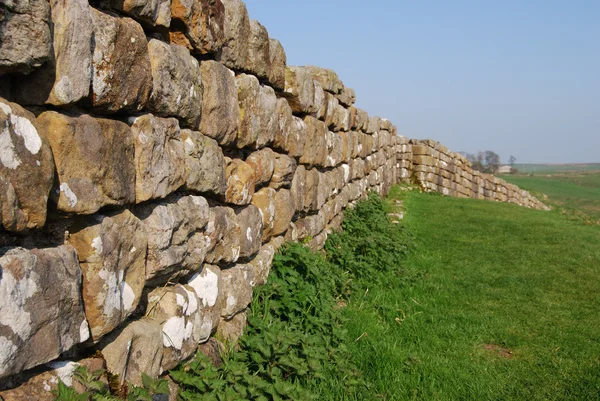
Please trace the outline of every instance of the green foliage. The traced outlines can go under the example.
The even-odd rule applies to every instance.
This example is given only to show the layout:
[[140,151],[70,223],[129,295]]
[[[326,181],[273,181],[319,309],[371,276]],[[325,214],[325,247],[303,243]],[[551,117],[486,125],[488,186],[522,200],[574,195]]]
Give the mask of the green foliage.
[[275,257],[267,285],[255,289],[254,298],[248,316],[248,325],[245,335],[241,337],[237,349],[223,355],[224,365],[215,368],[201,352],[190,362],[171,372],[171,377],[182,387],[179,395],[182,400],[297,400],[326,399],[332,391],[344,398],[352,398],[365,389],[366,385],[348,350],[348,339],[341,307],[360,277],[380,277],[393,271],[399,271],[401,261],[409,248],[410,238],[401,226],[394,224],[388,219],[383,201],[372,193],[367,200],[358,203],[355,209],[347,212],[344,224],[344,233],[331,235],[326,244],[324,254],[317,254],[300,244],[286,244]]
[[[89,372],[84,366],[78,366],[74,371],[73,380],[77,381],[83,388],[83,392],[80,394],[73,388],[66,385],[60,380],[54,393],[56,401],[117,401],[123,399],[112,394],[108,385],[100,379],[106,372],[103,368],[93,372]],[[162,395],[169,394],[169,390],[168,381],[163,379],[153,379],[142,372],[143,387],[131,386],[127,397],[127,401],[152,401],[154,395]]]

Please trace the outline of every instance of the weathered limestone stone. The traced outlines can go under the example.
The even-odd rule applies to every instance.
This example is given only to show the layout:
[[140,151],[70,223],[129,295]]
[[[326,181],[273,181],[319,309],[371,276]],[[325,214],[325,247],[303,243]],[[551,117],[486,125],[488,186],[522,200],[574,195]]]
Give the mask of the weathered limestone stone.
[[335,95],[338,99],[341,104],[347,107],[351,106],[355,103],[356,99],[355,91],[351,88],[343,87],[343,88],[340,92]]
[[216,330],[220,320],[221,311],[223,306],[223,283],[219,266],[205,264],[200,272],[193,275],[188,284],[195,292],[199,300],[199,307],[201,320],[199,334],[199,342],[204,342],[208,340],[211,335]]
[[261,148],[273,142],[278,131],[277,110],[277,99],[274,90],[270,87],[260,85],[257,78],[251,75],[243,74],[236,77],[240,115],[239,116],[239,124],[236,147],[241,148],[247,147],[256,148]]
[[276,189],[283,188],[288,188],[291,186],[297,164],[295,159],[286,155],[276,153],[275,156],[273,173],[270,181],[269,186]]
[[70,233],[69,244],[75,248],[83,275],[83,296],[86,315],[94,341],[98,341],[102,337],[114,329],[132,314],[139,302],[145,283],[145,269],[147,238],[140,221],[129,210],[110,216],[97,216],[99,223]]
[[236,139],[238,130],[238,120],[240,117],[240,108],[238,104],[238,95],[235,76],[233,72],[218,62],[210,60],[201,62],[202,81],[204,86],[204,90],[202,102],[202,117],[200,123],[200,131],[204,134],[216,140],[222,145],[230,145]]
[[206,234],[211,239],[211,243],[215,244],[213,249],[209,251],[205,259],[206,263],[216,264],[217,263],[227,264],[236,262],[240,255],[240,241],[242,237],[241,231],[235,211],[231,208],[218,206],[210,208],[209,222],[206,228]]
[[[104,360],[98,358],[86,358],[76,362],[67,360],[55,361],[46,364],[45,369],[50,369],[32,377],[28,380],[17,387],[4,391],[0,391],[0,399],[7,401],[21,401],[25,400],[46,401],[53,401],[57,398],[53,393],[58,387],[59,380],[68,386],[71,387],[81,394],[86,390],[83,387],[77,380],[73,380],[75,369],[79,366],[86,368],[88,372],[93,372],[105,368]],[[100,381],[105,385],[105,389],[108,389],[108,380],[102,375]]]
[[209,220],[209,209],[207,201],[203,198],[198,196],[172,196],[157,204],[147,205],[138,208],[136,212],[143,224],[144,229],[148,237],[148,253],[146,261],[146,279],[152,283],[164,282],[169,278],[177,278],[200,269],[206,255],[214,245],[204,230]]
[[294,199],[290,190],[285,189],[281,189],[275,194],[274,205],[275,212],[273,226],[271,232],[271,236],[275,236],[283,234],[287,230],[296,210]]
[[379,131],[380,127],[381,118],[376,116],[369,116],[365,132],[369,134],[372,134],[378,131]]
[[236,344],[238,340],[242,335],[247,325],[247,320],[246,311],[238,313],[229,320],[222,320],[219,325],[217,330],[216,337],[218,340],[230,346]]
[[278,40],[271,38],[269,40],[270,68],[268,81],[276,89],[282,92],[285,88],[285,71],[287,63],[287,57],[284,48]]
[[91,104],[97,111],[112,112],[117,112],[122,110],[136,112],[144,108],[149,98],[152,88],[152,77],[148,52],[148,45],[145,34],[141,26],[130,18],[120,18],[91,8],[91,13],[93,26],[92,59],[92,71]]
[[45,135],[40,131],[34,115],[17,104],[9,102],[0,98],[0,208],[1,226],[6,230],[15,232],[42,227],[45,223],[46,219],[48,195],[53,184],[54,170],[54,164],[52,154]]
[[262,240],[267,241],[272,234],[273,226],[275,218],[275,204],[276,190],[272,188],[263,188],[255,193],[252,200],[252,204],[260,210],[262,218],[262,228],[263,226]]
[[250,19],[250,34],[248,42],[248,59],[246,65],[246,69],[261,80],[268,80],[271,71],[270,60],[270,49],[269,36],[266,28],[257,21],[253,19]]
[[303,155],[300,158],[300,163],[310,166],[325,166],[327,155],[327,138],[328,132],[324,123],[311,116],[307,116],[303,119],[306,126],[306,138]]
[[268,243],[263,245],[257,254],[248,264],[253,269],[254,281],[254,286],[266,284],[267,280],[271,267],[274,255],[277,249],[276,242],[278,241],[274,239],[274,240]]
[[151,114],[147,114],[134,119],[131,128],[135,141],[135,158],[136,178],[135,182],[136,196],[136,204],[152,199],[165,197],[179,188],[186,182],[186,159],[178,121],[174,118],[167,119],[156,117]]
[[218,60],[229,68],[236,70],[245,70],[247,64],[249,49],[248,45],[251,31],[250,25],[250,21],[245,4],[240,0],[221,0],[225,8],[225,20],[224,24],[225,40],[221,52],[218,56]]
[[261,246],[262,231],[263,231],[261,214],[259,209],[253,205],[248,205],[247,207],[239,208],[235,211],[237,223],[240,229],[241,236],[239,239],[239,254],[240,258],[247,258],[258,252]]
[[185,25],[185,35],[195,52],[201,54],[213,53],[217,51],[222,47],[224,40],[225,8],[220,0],[173,0],[171,3],[171,19]]
[[0,350],[0,378],[5,377],[53,360],[76,344],[86,341],[89,337],[89,328],[85,317],[81,293],[81,273],[75,251],[71,246],[60,246],[56,248],[27,250],[22,248],[2,249],[0,260]]
[[160,370],[164,371],[175,368],[179,363],[193,354],[200,339],[201,319],[198,299],[193,288],[184,286],[180,284],[170,287],[158,287],[148,294],[148,304],[146,316],[157,322],[162,328],[163,354]]
[[101,351],[106,361],[107,370],[114,375],[118,375],[121,383],[126,381],[137,386],[142,386],[142,372],[153,378],[157,378],[161,371],[161,363],[163,355],[163,338],[161,326],[158,322],[150,318],[142,318],[142,319],[129,323],[122,331],[112,334]]
[[204,355],[209,358],[209,359],[216,368],[222,366],[223,362],[222,356],[226,350],[225,346],[219,341],[214,337],[209,339],[206,343],[200,344],[198,347],[198,351]]
[[355,122],[353,126],[351,127],[352,129],[361,130],[365,131],[367,129],[367,125],[369,120],[369,117],[367,112],[361,109],[357,109],[356,114]]
[[311,73],[313,79],[319,82],[324,90],[333,94],[336,94],[342,91],[343,87],[344,87],[342,82],[339,78],[337,74],[332,70],[314,66],[308,66],[304,67]]
[[151,39],[148,44],[148,48],[153,81],[153,88],[148,108],[152,111],[168,117],[177,117],[185,127],[196,129],[201,118],[203,89],[200,67],[198,61],[190,55],[189,50],[181,46],[173,44],[169,45],[156,39]]
[[171,17],[170,0],[112,0],[112,7],[140,21],[153,26],[157,26],[169,28],[171,21]]
[[246,205],[250,203],[254,194],[256,178],[254,168],[249,164],[239,159],[231,159],[227,164],[225,172],[226,180],[225,202],[237,205]]
[[340,107],[339,102],[335,96],[325,91],[325,95],[323,99],[323,102],[316,117],[325,122],[326,126],[333,129],[335,126],[334,120],[336,112],[336,110]]
[[351,130],[350,132],[340,132],[339,134],[341,141],[341,162],[347,163],[351,160],[352,156],[352,145],[353,147],[352,138],[354,134]]
[[332,120],[333,130],[336,131],[348,131],[350,128],[350,114],[348,110],[344,106],[340,105],[336,105],[333,112]]
[[342,138],[339,134],[329,131],[327,133],[327,143],[326,141],[327,149],[327,155],[325,163],[325,167],[334,167],[341,163],[342,159]]
[[2,18],[0,18],[0,52],[3,56],[0,60],[0,75],[7,73],[16,72],[28,74],[49,60],[52,55],[52,40],[49,23],[50,19],[50,6],[46,0],[32,0],[30,1],[7,1],[3,2]]
[[105,205],[122,205],[135,202],[135,192],[134,139],[128,126],[118,120],[96,119],[88,115],[72,117],[49,111],[38,116],[38,125],[47,135],[54,157],[59,182],[58,207],[59,211],[87,214],[94,213]]
[[214,139],[209,138],[195,131],[185,129],[180,132],[184,144],[186,172],[185,174],[186,180],[185,187],[189,190],[211,193],[217,195],[224,195],[226,190],[225,161],[222,150]]
[[239,264],[221,271],[224,291],[223,292],[224,299],[223,308],[220,315],[227,320],[231,319],[235,315],[244,310],[249,305],[252,300],[252,288],[254,283],[253,270],[250,265]]
[[305,67],[286,67],[285,94],[294,113],[316,115],[323,103],[324,95],[323,89],[320,83],[314,80],[310,71]]
[[300,164],[295,170],[290,191],[293,199],[296,211],[302,211],[304,208],[304,201],[307,189],[306,178],[307,173],[305,167]]
[[304,153],[304,149],[306,133],[306,126],[303,120],[292,115],[292,110],[285,98],[279,98],[277,101],[277,112],[279,128],[276,132],[273,145],[275,148],[279,149],[293,157],[300,157]]
[[273,175],[275,166],[275,162],[277,154],[269,148],[264,148],[251,154],[246,158],[246,163],[250,165],[254,170],[256,181],[255,183],[257,186],[263,184],[268,183],[271,179]]

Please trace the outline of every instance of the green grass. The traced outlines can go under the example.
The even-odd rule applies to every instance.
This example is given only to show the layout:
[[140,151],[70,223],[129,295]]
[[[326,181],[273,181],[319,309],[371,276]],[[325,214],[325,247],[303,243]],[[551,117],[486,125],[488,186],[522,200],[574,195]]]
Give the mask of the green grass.
[[547,195],[548,199],[546,200],[549,205],[556,207],[573,216],[577,216],[592,223],[596,223],[600,221],[600,172],[567,172],[543,175],[513,175],[501,176],[503,179],[531,192],[544,201],[542,194]]
[[518,163],[513,166],[520,171],[518,173],[537,174],[546,174],[570,172],[600,171],[600,163],[592,163],[570,164],[518,164]]
[[600,400],[600,228],[568,221],[557,213],[530,210],[507,204],[445,197],[410,192],[403,196],[407,212],[404,225],[415,235],[418,246],[405,263],[405,272],[388,276],[385,281],[363,279],[343,310],[347,320],[348,342],[353,359],[364,374],[366,386],[355,395],[342,397],[337,393],[326,394],[320,399],[396,400]]

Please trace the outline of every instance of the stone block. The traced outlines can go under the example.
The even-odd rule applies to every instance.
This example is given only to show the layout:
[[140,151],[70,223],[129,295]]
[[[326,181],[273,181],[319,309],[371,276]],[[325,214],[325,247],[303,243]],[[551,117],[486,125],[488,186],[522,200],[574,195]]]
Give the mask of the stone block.
[[254,170],[256,182],[254,184],[258,186],[269,182],[273,175],[275,166],[276,154],[274,151],[269,148],[264,148],[250,154],[246,159],[246,163],[250,165]]
[[274,167],[273,174],[270,181],[269,186],[276,189],[283,188],[290,188],[294,175],[297,165],[296,160],[293,158],[283,154],[279,154],[275,153]]
[[193,191],[218,195],[224,195],[226,190],[225,163],[225,159],[222,150],[214,139],[205,136],[196,131],[185,129],[181,131],[181,136],[184,146],[185,156],[186,176],[185,188]]
[[287,62],[286,54],[284,48],[278,40],[271,38],[269,40],[270,68],[268,81],[276,90],[283,91],[285,88],[285,73]]
[[154,0],[150,1],[146,0],[112,0],[111,5],[114,9],[119,10],[137,20],[153,27],[158,27],[169,28],[171,21],[171,13],[170,0]]
[[226,166],[225,174],[226,180],[226,189],[224,199],[227,203],[238,205],[246,205],[250,203],[254,194],[256,179],[254,168],[249,164],[239,159],[230,159]]
[[306,128],[306,138],[303,155],[299,159],[300,163],[310,166],[324,166],[327,158],[327,138],[328,132],[324,123],[311,116],[305,116],[304,121]]
[[314,80],[310,70],[306,67],[286,67],[285,89],[284,94],[288,100],[294,113],[316,115],[321,107],[325,95],[322,87],[320,83]]
[[248,45],[251,31],[250,25],[250,21],[245,4],[240,0],[221,0],[225,8],[224,33],[225,38],[223,46],[220,53],[216,58],[229,68],[240,71],[246,69],[248,57],[249,49]]
[[170,6],[171,18],[176,24],[183,25],[183,33],[190,44],[194,53],[202,54],[206,54],[218,52],[224,44],[225,38],[225,8],[223,4],[220,0],[200,0],[196,1],[182,0],[173,0]]
[[250,265],[240,264],[235,265],[235,266],[222,270],[223,292],[224,299],[223,308],[220,315],[227,320],[246,309],[252,300],[252,290],[254,283],[253,270]]
[[270,52],[269,36],[265,27],[257,21],[253,19],[250,19],[250,33],[248,43],[248,52],[246,66],[246,70],[256,76],[262,81],[268,80],[271,72],[270,59],[271,61]]
[[238,97],[240,113],[236,146],[239,148],[251,147],[249,148],[259,149],[273,142],[279,128],[277,118],[277,99],[274,90],[270,87],[261,85],[256,77],[245,74],[241,74],[236,77],[236,82],[238,90]]
[[188,282],[188,286],[193,289],[199,301],[199,308],[201,321],[199,334],[200,336],[199,342],[205,342],[216,330],[220,320],[221,312],[223,305],[223,283],[221,274],[221,270],[218,266],[205,264],[202,270],[192,276]]
[[278,128],[276,131],[273,146],[278,149],[286,153],[292,157],[298,157],[303,156],[306,137],[306,125],[303,120],[292,115],[292,110],[286,99],[280,97],[277,101],[277,110]]

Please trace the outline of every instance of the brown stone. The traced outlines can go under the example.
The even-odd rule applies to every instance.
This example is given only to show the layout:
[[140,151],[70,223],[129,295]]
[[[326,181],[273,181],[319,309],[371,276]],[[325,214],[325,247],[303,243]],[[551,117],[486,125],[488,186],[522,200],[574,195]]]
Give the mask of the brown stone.
[[240,337],[241,337],[248,323],[247,320],[246,312],[240,312],[234,316],[229,320],[222,320],[219,325],[217,331],[216,336],[217,340],[222,342],[229,346],[235,345]]
[[171,3],[171,18],[178,23],[183,24],[185,32],[184,33],[194,51],[200,54],[214,53],[220,50],[225,40],[225,8],[223,4],[220,0],[200,0],[196,1],[184,0],[173,0]]
[[300,163],[310,166],[324,166],[327,158],[327,129],[324,123],[311,116],[307,116],[303,119],[306,126],[306,138],[303,155],[300,158]]
[[224,200],[228,203],[239,205],[246,205],[250,203],[254,194],[256,178],[254,168],[247,163],[239,159],[233,159],[227,164],[225,172],[226,180],[226,188]]
[[205,264],[202,270],[194,275],[189,281],[188,284],[195,292],[199,300],[199,307],[201,320],[199,334],[199,342],[207,341],[215,331],[220,321],[221,311],[223,307],[223,283],[219,266]]
[[306,137],[306,126],[303,120],[292,115],[292,110],[286,99],[280,97],[277,101],[277,117],[279,126],[276,132],[273,145],[276,148],[286,153],[292,157],[300,157],[304,153],[304,149]]
[[224,299],[223,308],[220,315],[227,320],[231,319],[235,315],[246,309],[252,300],[253,286],[253,270],[250,266],[242,264],[238,264],[234,266],[221,271],[224,291],[223,293]]
[[270,68],[269,79],[270,84],[277,90],[282,91],[285,89],[285,71],[287,63],[287,57],[284,48],[278,40],[271,38],[269,40]]
[[276,190],[272,188],[263,188],[254,194],[252,201],[252,204],[258,208],[261,212],[263,231],[262,240],[267,242],[272,234],[275,217],[275,202]]
[[263,229],[262,224],[262,218],[260,214],[260,210],[254,205],[248,205],[247,207],[239,208],[235,211],[236,215],[237,224],[240,230],[239,246],[240,246],[239,254],[241,258],[247,258],[258,252],[261,246],[261,241]]
[[211,243],[215,244],[213,249],[209,251],[205,259],[207,263],[215,264],[218,263],[224,264],[235,263],[238,259],[240,255],[240,241],[242,237],[241,231],[235,211],[231,208],[218,206],[210,208],[209,222],[206,228],[206,235],[211,239]]
[[49,111],[38,116],[38,124],[46,134],[52,150],[58,176],[59,189],[57,206],[60,211],[87,214],[94,213],[105,205],[123,205],[135,202],[135,192],[134,139],[130,129],[126,124],[114,120],[96,119],[88,115],[82,115],[73,117]]
[[290,188],[293,179],[297,164],[295,159],[286,155],[276,153],[275,156],[273,174],[270,181],[269,186],[276,189],[283,188]]
[[236,70],[245,70],[247,63],[249,50],[248,45],[250,34],[250,22],[247,10],[245,4],[240,0],[221,0],[225,8],[224,34],[225,40],[221,51],[217,59],[229,68]]
[[259,149],[273,142],[277,133],[279,128],[277,118],[277,99],[274,90],[270,87],[260,85],[257,78],[251,75],[241,74],[236,77],[240,115],[238,133],[236,147],[241,148],[249,147]]
[[274,151],[269,148],[264,148],[250,154],[246,160],[246,163],[250,165],[254,170],[256,180],[255,183],[257,186],[263,184],[268,183],[272,178],[275,166],[276,154]]
[[286,67],[286,78],[284,95],[287,97],[293,112],[303,114],[316,115],[320,108],[323,102],[324,94],[321,84],[313,79],[311,72],[305,67]]
[[245,69],[263,81],[268,80],[271,71],[270,60],[271,60],[270,53],[269,35],[265,27],[257,21],[253,19],[250,19],[250,34],[248,42],[248,57]]
[[214,139],[209,138],[195,131],[185,129],[180,131],[185,150],[186,180],[185,187],[189,190],[210,193],[217,195],[224,195],[226,190],[225,161],[222,150]]
[[112,7],[146,24],[153,26],[157,26],[169,28],[171,21],[171,17],[170,0],[155,0],[151,1],[143,0],[112,0],[111,3]]

